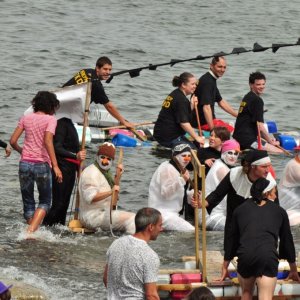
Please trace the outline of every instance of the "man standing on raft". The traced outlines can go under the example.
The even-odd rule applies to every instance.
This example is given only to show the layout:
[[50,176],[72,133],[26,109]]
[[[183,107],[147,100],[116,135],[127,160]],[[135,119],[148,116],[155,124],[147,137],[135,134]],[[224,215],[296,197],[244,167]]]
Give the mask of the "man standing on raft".
[[[215,126],[224,126],[228,128],[232,133],[233,127],[226,123],[220,120],[216,119],[214,108],[216,101],[220,107],[226,112],[233,116],[233,117],[237,117],[237,113],[230,105],[225,99],[223,99],[217,87],[216,80],[224,75],[227,66],[225,58],[221,56],[219,57],[214,57],[210,65],[210,70],[206,73],[200,77],[199,82],[196,89],[194,94],[198,99],[198,105],[199,117],[202,129],[207,131],[211,131]],[[197,127],[196,117],[196,113],[194,113],[193,118],[193,127]]]

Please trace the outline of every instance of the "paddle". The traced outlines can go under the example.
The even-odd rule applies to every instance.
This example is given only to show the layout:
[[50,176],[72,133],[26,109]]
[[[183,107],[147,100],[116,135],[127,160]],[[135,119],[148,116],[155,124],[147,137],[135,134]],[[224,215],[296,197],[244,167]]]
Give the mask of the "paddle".
[[[128,128],[124,125],[118,125],[116,126],[108,127],[98,128],[101,130],[105,131],[113,129],[126,129]],[[154,123],[155,122],[150,122],[150,121],[148,122],[134,123],[133,125],[136,127],[148,125],[153,125]]]
[[[263,150],[262,141],[259,125],[259,122],[257,122],[258,137],[257,135],[258,144],[257,149],[259,150]],[[270,172],[274,179],[276,179],[276,174],[274,169],[272,165],[270,165]]]
[[198,111],[198,107],[199,106],[195,105],[195,110],[197,122],[199,133],[200,136],[202,136],[202,132],[201,127],[200,119]]
[[[87,85],[87,91],[85,103],[83,126],[82,137],[81,150],[85,150],[86,136],[86,131],[88,124],[88,117],[91,99],[91,88],[92,84],[90,80]],[[79,189],[79,185],[77,186],[76,199],[75,206],[74,219],[69,222],[68,226],[72,231],[76,232],[78,228],[82,229],[82,224],[79,220],[79,204],[80,200]],[[82,171],[84,162],[82,160],[79,167],[77,176],[79,181]],[[82,232],[82,230],[81,231],[78,232]]]
[[[115,210],[116,210],[119,192],[120,191],[114,190],[113,190],[111,198],[110,207],[110,229],[112,236],[114,236],[115,237],[113,233],[112,220],[112,211]],[[119,186],[121,177],[122,175],[122,171],[119,167],[120,164],[122,164],[123,158],[123,148],[121,147],[120,149],[118,161],[116,169],[116,172],[114,180],[114,184]]]

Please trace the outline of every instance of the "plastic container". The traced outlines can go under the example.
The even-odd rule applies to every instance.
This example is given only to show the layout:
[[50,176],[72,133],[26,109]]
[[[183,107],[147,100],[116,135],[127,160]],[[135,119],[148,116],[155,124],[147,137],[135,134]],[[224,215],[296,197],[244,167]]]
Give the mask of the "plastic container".
[[136,139],[133,138],[119,133],[113,137],[112,142],[116,147],[120,146],[127,147],[136,147],[137,143]]
[[171,277],[171,283],[174,284],[183,284],[194,283],[198,283],[202,281],[202,274],[200,273],[190,274],[191,273],[187,274],[172,274]]
[[130,131],[125,129],[110,129],[109,132],[109,136],[113,137],[114,136],[117,134],[121,134],[132,137],[135,135]]
[[297,145],[294,137],[293,136],[285,135],[280,135],[278,136],[280,143],[280,144],[284,149],[289,150],[293,150]]
[[277,131],[277,126],[275,121],[267,121],[266,124],[267,122],[268,132],[271,133],[277,133],[278,129]]

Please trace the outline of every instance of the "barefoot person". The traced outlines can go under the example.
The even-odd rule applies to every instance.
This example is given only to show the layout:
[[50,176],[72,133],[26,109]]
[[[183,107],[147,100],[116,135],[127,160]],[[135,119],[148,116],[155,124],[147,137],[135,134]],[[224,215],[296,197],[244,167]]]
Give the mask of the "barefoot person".
[[[10,139],[10,143],[13,148],[21,154],[21,159],[19,165],[19,177],[24,210],[24,217],[29,225],[28,230],[29,233],[34,232],[39,227],[50,207],[52,194],[51,187],[52,176],[51,173],[51,166],[57,181],[62,183],[62,174],[58,166],[53,145],[53,137],[57,123],[54,113],[60,106],[55,94],[45,91],[40,91],[32,100],[32,104],[34,112],[21,117],[17,126]],[[39,194],[39,203],[37,209],[34,197],[34,184],[36,183]],[[23,147],[18,144],[18,140],[24,131],[25,135]]]
[[[242,290],[242,300],[252,299],[255,282],[258,286],[258,300],[271,300],[273,297],[277,279],[279,259],[287,259],[290,266],[290,270],[288,278],[300,282],[295,261],[295,248],[287,214],[285,210],[274,202],[276,198],[276,188],[275,183],[263,178],[259,178],[253,184],[251,188],[251,198],[241,205],[234,211],[233,216],[231,233],[225,251],[221,280],[224,280],[228,275],[228,268],[230,261],[234,256],[238,256],[238,262],[237,269],[239,280]],[[277,250],[278,240],[279,238],[279,251]]]

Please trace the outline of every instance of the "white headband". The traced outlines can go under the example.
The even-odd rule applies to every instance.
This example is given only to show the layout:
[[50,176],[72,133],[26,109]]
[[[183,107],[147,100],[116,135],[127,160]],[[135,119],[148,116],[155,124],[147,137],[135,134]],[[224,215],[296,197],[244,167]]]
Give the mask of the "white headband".
[[263,194],[268,192],[272,190],[276,185],[276,181],[275,180],[271,180],[268,186],[263,190]]
[[255,166],[259,166],[265,164],[271,163],[271,161],[270,157],[266,156],[268,157],[264,157],[251,163],[251,165]]

